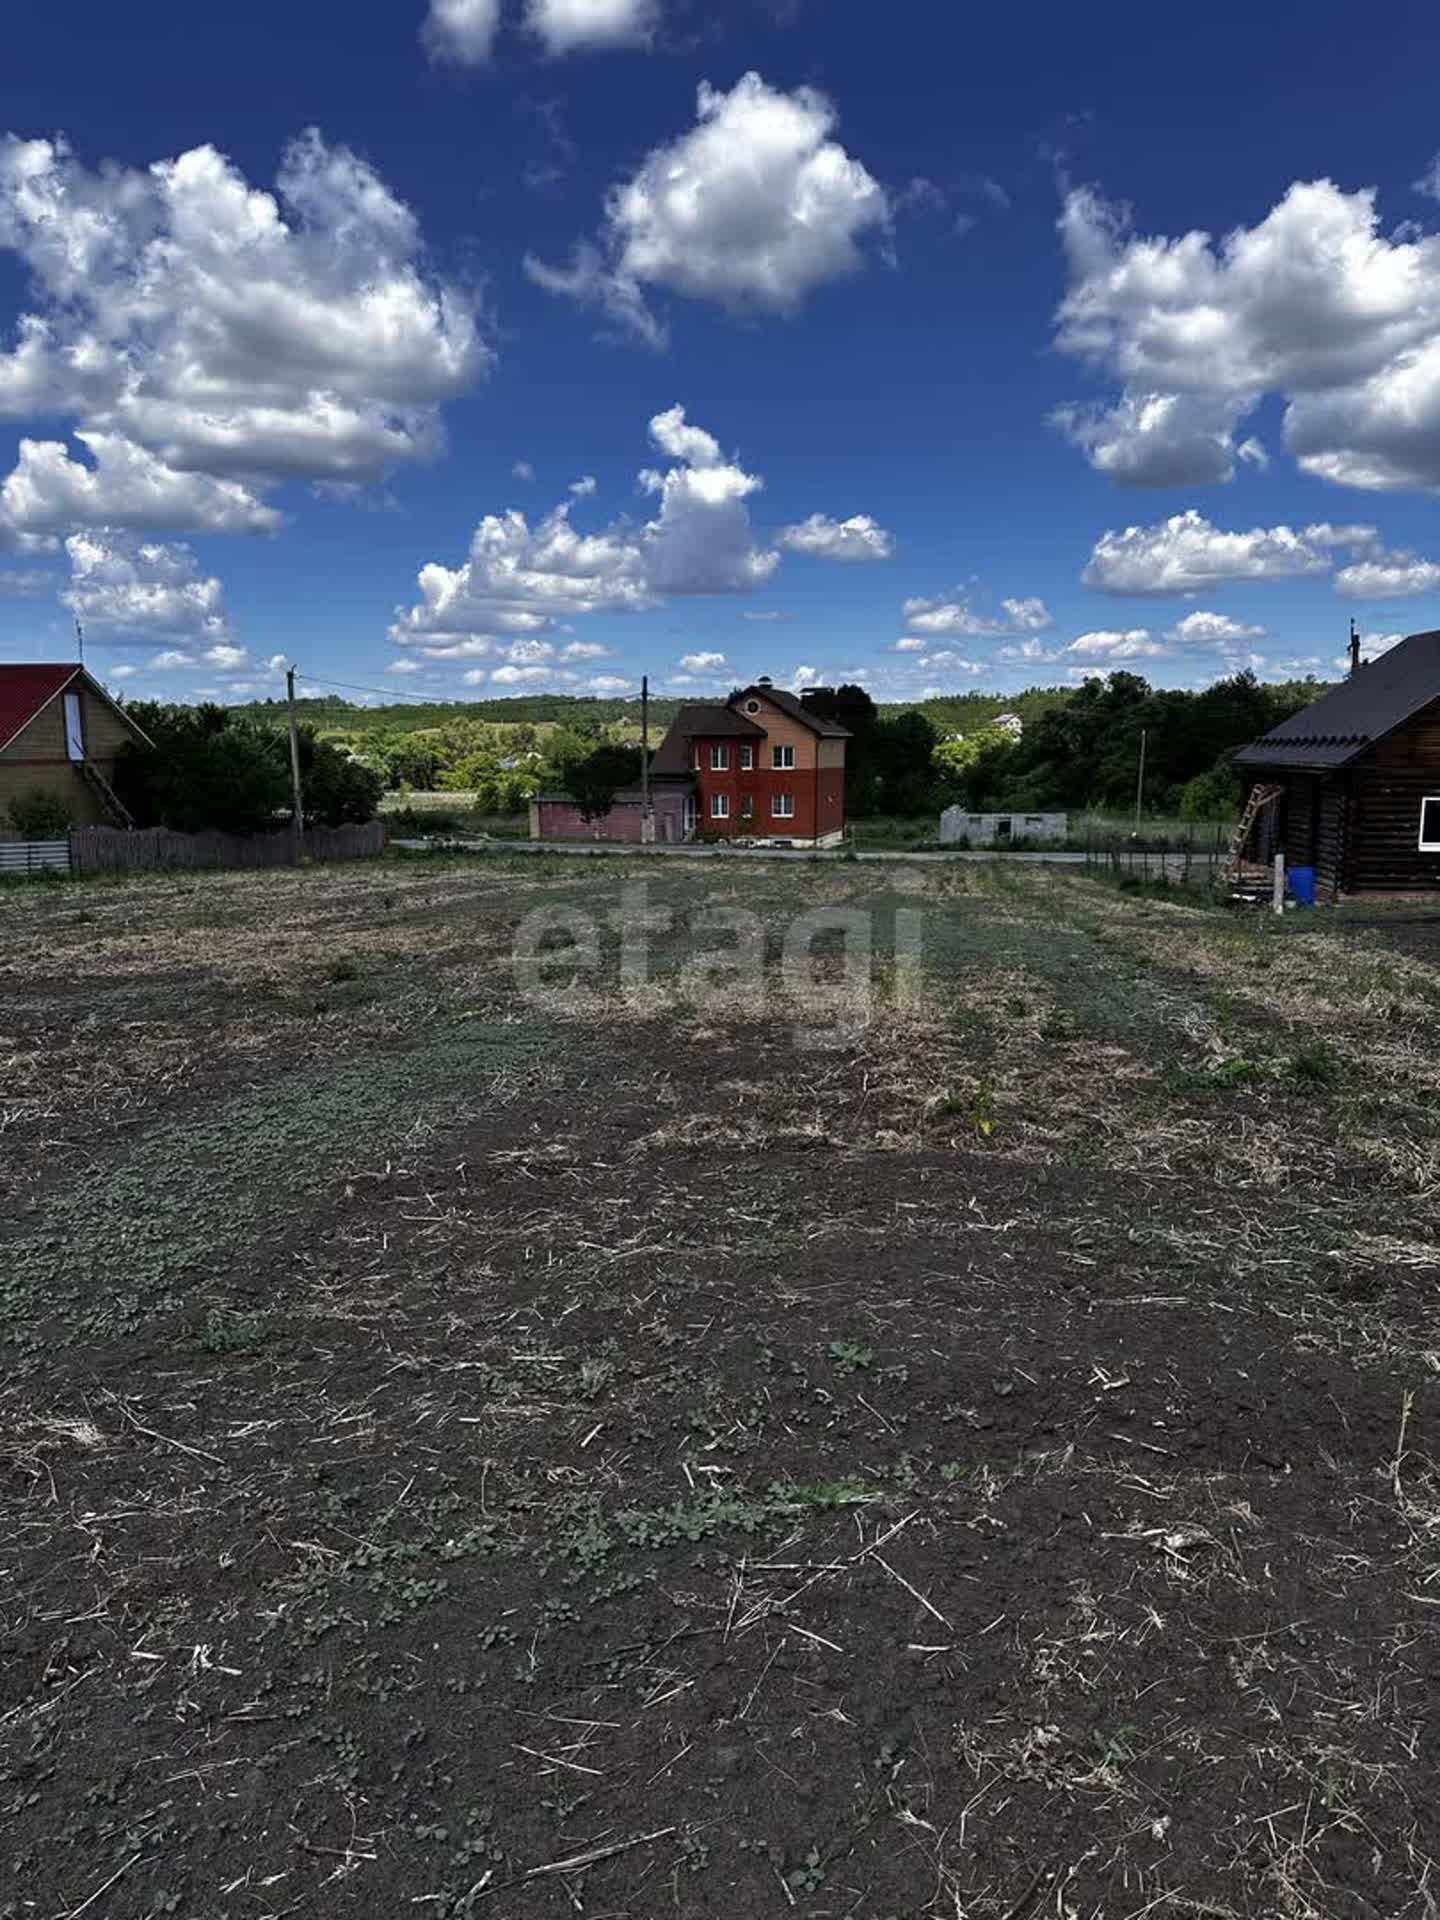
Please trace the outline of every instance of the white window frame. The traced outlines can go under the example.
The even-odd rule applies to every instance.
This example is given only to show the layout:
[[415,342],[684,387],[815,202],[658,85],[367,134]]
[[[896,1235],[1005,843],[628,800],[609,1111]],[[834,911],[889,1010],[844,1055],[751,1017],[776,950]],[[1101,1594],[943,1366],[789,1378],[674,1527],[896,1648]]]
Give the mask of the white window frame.
[[694,745],[693,752],[693,770],[697,772],[701,771],[703,766],[703,749],[698,742]]
[[83,762],[86,758],[82,702],[78,690],[66,690],[63,696],[63,712],[67,757],[73,763]]
[[729,771],[729,748],[727,744],[713,744],[711,748],[711,771]]
[[745,711],[752,715],[757,714],[760,710],[760,701],[753,699],[749,699],[745,705]]
[[745,771],[753,770],[754,762],[754,750],[753,745],[747,743],[740,746],[740,770]]
[[793,819],[795,815],[794,793],[784,793],[772,795],[772,817],[778,819]]
[[1440,853],[1440,839],[1425,839],[1425,811],[1428,806],[1440,809],[1440,795],[1422,797],[1418,833],[1418,851]]
[[693,793],[685,796],[684,805],[684,831],[688,834],[697,830],[699,819],[698,799]]
[[715,793],[711,795],[710,816],[713,820],[728,820],[730,816],[730,796],[725,793]]
[[775,744],[772,748],[772,770],[795,770],[795,748],[793,744]]

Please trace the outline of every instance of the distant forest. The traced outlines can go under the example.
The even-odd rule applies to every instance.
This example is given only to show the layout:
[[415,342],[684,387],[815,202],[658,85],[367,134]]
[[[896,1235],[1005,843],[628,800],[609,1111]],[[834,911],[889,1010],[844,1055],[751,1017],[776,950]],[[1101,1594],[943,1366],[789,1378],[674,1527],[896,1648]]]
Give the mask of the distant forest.
[[[877,703],[858,685],[809,689],[804,704],[850,729],[848,800],[851,815],[922,815],[954,802],[976,810],[1128,810],[1134,805],[1142,733],[1145,740],[1145,810],[1203,819],[1228,817],[1237,803],[1230,755],[1323,692],[1317,680],[1264,685],[1247,671],[1199,691],[1154,689],[1139,675],[1120,672],[1073,687],[1035,687],[1013,694],[963,693],[911,703]],[[639,776],[640,705],[634,700],[537,694],[501,699],[432,703],[414,699],[363,707],[333,695],[299,702],[300,717],[315,736],[345,750],[393,791],[455,791],[486,813],[517,813],[536,790],[559,788],[584,793],[603,808],[605,790]],[[652,752],[684,702],[658,697],[649,704]],[[237,710],[254,722],[280,724],[284,702],[266,701]],[[1001,715],[1018,715],[1022,728],[996,726]]]

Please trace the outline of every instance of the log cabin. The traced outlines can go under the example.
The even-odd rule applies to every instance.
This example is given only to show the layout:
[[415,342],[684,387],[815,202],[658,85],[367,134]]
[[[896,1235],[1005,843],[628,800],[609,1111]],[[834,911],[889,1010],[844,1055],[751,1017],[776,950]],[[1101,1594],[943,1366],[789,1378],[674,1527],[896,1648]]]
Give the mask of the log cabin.
[[1352,636],[1349,678],[1234,756],[1254,822],[1243,856],[1267,863],[1282,853],[1287,866],[1314,869],[1317,899],[1332,901],[1349,894],[1402,894],[1440,891],[1440,630],[1413,634],[1370,663],[1361,663],[1359,641]]

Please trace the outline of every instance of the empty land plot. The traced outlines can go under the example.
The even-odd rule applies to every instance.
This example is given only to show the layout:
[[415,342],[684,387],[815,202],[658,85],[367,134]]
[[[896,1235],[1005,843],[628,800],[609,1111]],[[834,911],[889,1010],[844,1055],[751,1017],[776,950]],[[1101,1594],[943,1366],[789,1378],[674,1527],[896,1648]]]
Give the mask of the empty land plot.
[[[1434,1783],[1440,1583],[1435,1235],[1440,1184],[1440,917],[1374,914],[1280,923],[1118,895],[1077,872],[658,862],[642,902],[633,866],[490,859],[0,892],[0,1824],[0,1914],[203,1920],[289,1914],[904,1917],[1434,1916],[1440,1903]],[[823,928],[804,1006],[780,972],[797,914],[845,910],[873,942],[866,993]],[[515,976],[517,937],[545,990]]]

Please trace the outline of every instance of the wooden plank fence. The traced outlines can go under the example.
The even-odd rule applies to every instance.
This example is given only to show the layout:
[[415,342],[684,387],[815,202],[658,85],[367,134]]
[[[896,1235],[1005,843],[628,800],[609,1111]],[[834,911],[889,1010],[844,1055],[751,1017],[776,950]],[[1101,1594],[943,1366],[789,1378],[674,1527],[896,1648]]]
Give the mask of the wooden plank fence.
[[44,871],[69,872],[71,868],[71,857],[68,841],[62,840],[35,842],[0,842],[0,875],[13,874],[31,874]]
[[[77,873],[178,869],[238,869],[284,867],[292,862],[292,838],[289,831],[251,836],[237,836],[216,832],[184,834],[164,829],[124,830],[99,826],[72,830],[69,849],[72,868]],[[302,837],[304,857],[320,863],[375,857],[384,851],[389,836],[384,822],[376,821],[361,825],[307,829]]]

